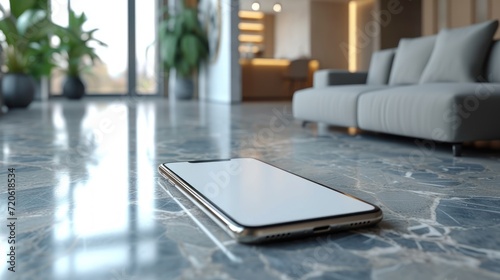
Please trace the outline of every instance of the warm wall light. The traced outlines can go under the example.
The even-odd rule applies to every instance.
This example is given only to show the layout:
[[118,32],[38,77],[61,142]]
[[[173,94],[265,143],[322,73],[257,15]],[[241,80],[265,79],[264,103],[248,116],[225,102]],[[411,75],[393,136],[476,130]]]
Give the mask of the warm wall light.
[[319,62],[316,60],[311,60],[309,63],[309,68],[314,71],[318,69],[319,69]]
[[256,23],[240,22],[238,25],[239,29],[243,31],[263,31],[264,29],[264,25],[261,23]]
[[278,13],[282,11],[282,7],[281,4],[277,3],[273,5],[273,8],[274,12]]
[[238,36],[240,42],[260,43],[264,42],[263,41],[263,36],[261,35],[254,35],[244,34],[240,34],[239,37]]
[[354,136],[360,133],[360,130],[358,128],[354,127],[349,127],[348,130],[348,134],[352,136]]
[[250,11],[239,11],[239,16],[240,18],[249,19],[263,19],[264,17],[264,13],[260,12]]
[[349,2],[349,3],[349,33],[348,56],[348,67],[350,72],[357,72],[357,3],[354,1]]
[[287,66],[291,63],[290,62],[289,60],[281,59],[253,59],[251,62],[252,65],[261,66],[278,66],[280,67]]
[[261,10],[260,9],[260,3],[258,2],[253,2],[251,6],[252,10],[257,11]]
[[252,52],[250,53],[255,53],[259,52],[259,47],[257,46],[251,46],[241,45],[243,46],[239,46],[239,52],[243,53],[247,53]]

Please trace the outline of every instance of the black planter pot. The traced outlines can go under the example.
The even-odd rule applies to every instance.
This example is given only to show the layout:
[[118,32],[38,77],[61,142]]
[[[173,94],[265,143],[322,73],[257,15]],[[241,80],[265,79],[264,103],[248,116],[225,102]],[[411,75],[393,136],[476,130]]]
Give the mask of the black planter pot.
[[185,77],[177,73],[176,69],[172,68],[169,73],[168,87],[169,95],[169,99],[172,98],[172,100],[188,100],[193,98],[194,94],[194,82],[192,76]]
[[69,99],[78,99],[82,98],[85,94],[85,86],[83,82],[80,77],[75,77],[69,76],[65,78],[63,85],[63,95]]
[[177,99],[182,100],[188,100],[193,98],[194,92],[194,83],[192,78],[190,77],[182,77],[178,75],[177,76],[175,82],[174,93]]
[[11,109],[16,108],[26,108],[33,100],[35,92],[35,83],[34,79],[30,76],[25,74],[11,74],[7,73],[9,74],[4,75],[2,83],[2,89],[4,104]]
[[177,100],[188,100],[193,98],[194,94],[194,82],[191,76],[186,77],[181,75],[178,75],[176,69],[171,69],[169,75],[169,95]]

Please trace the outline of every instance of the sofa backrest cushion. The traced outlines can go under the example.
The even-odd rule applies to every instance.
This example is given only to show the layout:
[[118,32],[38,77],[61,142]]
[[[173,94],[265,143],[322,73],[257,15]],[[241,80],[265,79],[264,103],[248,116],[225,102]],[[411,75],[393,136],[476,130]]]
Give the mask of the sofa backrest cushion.
[[488,60],[487,59],[486,77],[487,81],[491,82],[492,83],[500,83],[500,40],[498,41],[493,42]]
[[498,26],[498,20],[493,20],[461,28],[449,29],[444,29],[440,31],[437,37],[436,43],[431,56],[420,79],[420,83],[447,82],[475,82],[481,76],[486,56],[490,48],[493,36]]
[[387,49],[375,52],[372,55],[368,72],[367,80],[367,84],[374,85],[383,85],[388,84],[389,79],[392,65],[396,49]]
[[394,59],[390,76],[389,83],[391,85],[418,84],[422,74],[432,53],[436,40],[437,36],[429,36],[409,39],[405,38],[400,40]]

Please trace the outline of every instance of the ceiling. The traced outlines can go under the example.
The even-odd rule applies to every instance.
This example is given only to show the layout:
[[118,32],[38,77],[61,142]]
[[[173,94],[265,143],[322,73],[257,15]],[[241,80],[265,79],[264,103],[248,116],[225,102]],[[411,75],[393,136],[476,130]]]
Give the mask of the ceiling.
[[[280,3],[284,12],[286,11],[287,7],[296,5],[311,0],[240,0],[240,9],[243,10],[251,10],[251,4],[254,2],[259,2],[261,6],[261,11],[266,12],[272,13],[273,12],[272,8],[275,3]],[[317,1],[342,2],[347,2],[350,0],[314,0]]]

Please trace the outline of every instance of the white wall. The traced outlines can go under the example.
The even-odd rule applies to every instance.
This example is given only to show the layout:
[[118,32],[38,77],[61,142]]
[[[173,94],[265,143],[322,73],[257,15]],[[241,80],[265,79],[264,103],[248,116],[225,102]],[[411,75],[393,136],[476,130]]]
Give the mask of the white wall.
[[[238,39],[239,32],[238,28],[239,16],[238,18],[239,4],[239,0],[221,0],[221,21],[219,51],[215,61],[212,61],[200,69],[199,86],[199,95],[200,99],[210,101],[226,103],[235,103],[241,101],[241,69],[239,64]],[[206,1],[212,1],[215,3],[218,1],[212,0],[203,0]]]
[[276,58],[285,58],[292,59],[304,56],[309,57],[311,56],[311,32],[310,9],[310,0],[298,0],[296,1],[287,1],[283,3],[283,11],[275,15],[275,51],[274,53]]

